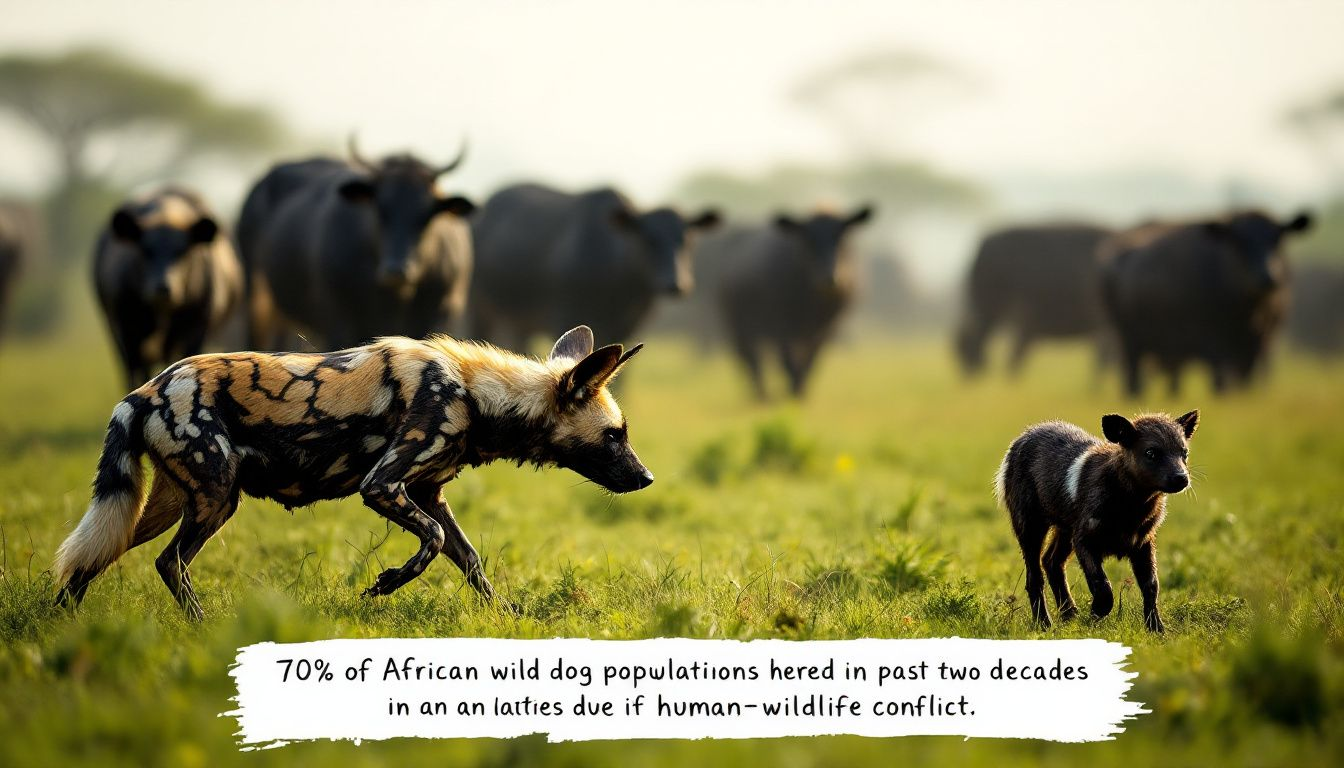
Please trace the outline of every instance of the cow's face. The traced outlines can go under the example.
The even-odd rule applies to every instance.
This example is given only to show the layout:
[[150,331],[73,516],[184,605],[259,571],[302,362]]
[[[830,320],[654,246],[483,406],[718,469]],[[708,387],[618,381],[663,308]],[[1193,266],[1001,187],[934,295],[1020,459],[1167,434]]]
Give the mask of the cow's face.
[[687,293],[694,287],[690,259],[691,245],[698,231],[716,226],[720,217],[715,210],[708,210],[689,220],[670,208],[661,208],[641,214],[620,207],[613,215],[614,222],[619,230],[636,239],[647,260],[656,290],[661,293],[679,296]]
[[163,225],[143,228],[134,213],[127,209],[120,209],[114,215],[111,222],[111,232],[116,239],[137,249],[141,257],[142,266],[140,291],[142,300],[152,306],[162,309],[181,304],[185,299],[187,275],[183,265],[188,255],[196,248],[213,242],[218,235],[218,225],[211,219],[204,216],[185,228]]
[[839,290],[846,280],[847,266],[843,242],[850,229],[869,220],[872,214],[872,207],[864,206],[846,217],[832,214],[817,214],[801,221],[786,214],[776,215],[774,226],[801,246],[807,257],[806,261],[813,284],[820,289],[831,291]]
[[465,216],[475,208],[470,201],[460,196],[441,197],[435,189],[436,170],[413,158],[400,156],[386,159],[366,175],[346,181],[340,186],[340,194],[352,204],[371,207],[375,211],[378,224],[378,254],[377,280],[380,285],[404,295],[413,290],[426,268],[424,249],[419,246],[431,219],[442,213]]
[[1228,219],[1206,225],[1206,230],[1220,243],[1233,249],[1239,268],[1235,279],[1244,293],[1256,297],[1265,295],[1283,286],[1287,280],[1287,264],[1281,246],[1285,235],[1309,230],[1312,222],[1310,214],[1303,212],[1286,223],[1280,223],[1259,212],[1247,212],[1234,215]]

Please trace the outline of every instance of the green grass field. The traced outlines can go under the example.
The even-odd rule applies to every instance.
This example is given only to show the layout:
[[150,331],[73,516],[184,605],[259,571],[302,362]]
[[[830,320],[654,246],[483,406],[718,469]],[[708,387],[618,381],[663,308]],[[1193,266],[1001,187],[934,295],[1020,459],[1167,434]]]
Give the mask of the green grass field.
[[[1344,743],[1344,369],[1286,355],[1261,391],[1215,399],[1197,375],[1177,402],[1155,393],[1138,404],[1121,400],[1114,380],[1097,385],[1083,349],[1041,350],[1021,381],[960,382],[942,339],[850,341],[831,350],[806,404],[753,405],[736,370],[722,356],[699,359],[680,343],[656,339],[623,377],[621,393],[635,445],[659,479],[645,492],[614,499],[569,473],[496,466],[468,472],[445,493],[516,613],[480,605],[446,559],[390,598],[363,601],[358,594],[383,567],[404,561],[416,544],[352,499],[290,512],[251,499],[193,563],[193,572],[208,618],[201,626],[184,622],[151,563],[168,538],[132,552],[96,583],[76,616],[52,609],[52,551],[82,513],[106,422],[122,388],[100,330],[88,329],[44,344],[9,341],[0,350],[0,765],[388,764],[433,759],[437,764],[612,764],[763,763],[783,766],[846,765],[924,759],[944,764],[1339,764]],[[1134,646],[1135,696],[1153,709],[1113,742],[1082,745],[942,738],[547,744],[542,740],[299,744],[259,753],[235,752],[228,669],[238,646],[256,641],[378,636],[559,636],[605,638],[684,636],[715,638],[992,637],[1103,637]],[[1022,589],[1023,571],[1005,513],[995,508],[989,484],[1005,447],[1030,422],[1063,417],[1096,432],[1102,412],[1197,408],[1204,414],[1191,450],[1197,491],[1175,499],[1159,540],[1168,635],[1154,638],[1142,630],[1139,596],[1123,563],[1109,561],[1120,607],[1102,622],[1077,621],[1042,634],[1031,627]],[[1078,568],[1069,566],[1075,594],[1087,595]]]

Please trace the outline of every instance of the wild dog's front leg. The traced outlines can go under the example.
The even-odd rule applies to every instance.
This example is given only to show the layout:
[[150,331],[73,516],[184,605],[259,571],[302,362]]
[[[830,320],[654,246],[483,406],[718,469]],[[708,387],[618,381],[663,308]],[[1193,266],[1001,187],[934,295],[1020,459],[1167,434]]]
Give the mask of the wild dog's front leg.
[[1131,553],[1130,560],[1136,582],[1143,596],[1145,625],[1151,631],[1160,633],[1166,631],[1159,612],[1158,603],[1159,581],[1155,545],[1150,538]]
[[438,522],[446,534],[443,554],[449,557],[465,575],[469,584],[486,600],[492,600],[494,596],[493,587],[486,577],[480,557],[457,522],[449,506],[441,497],[441,486],[436,483],[419,483],[409,487],[409,494],[413,502]]
[[365,596],[387,595],[420,575],[434,558],[441,552],[445,541],[445,533],[443,527],[415,505],[407,495],[404,483],[394,472],[381,472],[376,468],[361,485],[361,493],[365,504],[375,511],[418,537],[421,543],[419,550],[401,567],[385,570],[365,592]]
[[1084,573],[1093,598],[1091,613],[1094,618],[1103,618],[1111,612],[1114,600],[1112,587],[1105,574],[1099,557],[1082,538],[1076,536],[1073,543],[1077,560]]

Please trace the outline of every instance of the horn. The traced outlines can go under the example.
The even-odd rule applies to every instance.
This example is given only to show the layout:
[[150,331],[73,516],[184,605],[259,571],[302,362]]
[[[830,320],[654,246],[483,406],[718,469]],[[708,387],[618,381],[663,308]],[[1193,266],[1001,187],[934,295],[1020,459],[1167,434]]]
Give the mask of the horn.
[[457,156],[450,162],[446,165],[435,170],[435,177],[449,173],[458,168],[465,158],[467,150],[468,143],[465,137],[460,146]]
[[356,135],[353,131],[349,136],[347,145],[350,158],[352,163],[361,170],[368,172],[372,172],[376,170],[375,164],[370,162],[361,155],[358,148]]

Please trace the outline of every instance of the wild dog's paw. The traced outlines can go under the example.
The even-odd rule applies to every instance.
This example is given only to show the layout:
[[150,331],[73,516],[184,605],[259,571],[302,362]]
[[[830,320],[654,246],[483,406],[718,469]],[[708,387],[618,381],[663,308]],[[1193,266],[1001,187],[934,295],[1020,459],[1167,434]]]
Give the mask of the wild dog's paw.
[[1160,634],[1165,633],[1165,625],[1158,612],[1154,611],[1147,614],[1145,618],[1145,624],[1147,629],[1151,632]]
[[1059,613],[1059,617],[1061,621],[1070,621],[1076,618],[1079,612],[1079,610],[1076,604],[1070,603],[1060,608]]
[[402,568],[391,568],[383,572],[376,578],[374,583],[362,593],[362,597],[374,597],[388,594],[400,586],[402,582],[401,577]]

